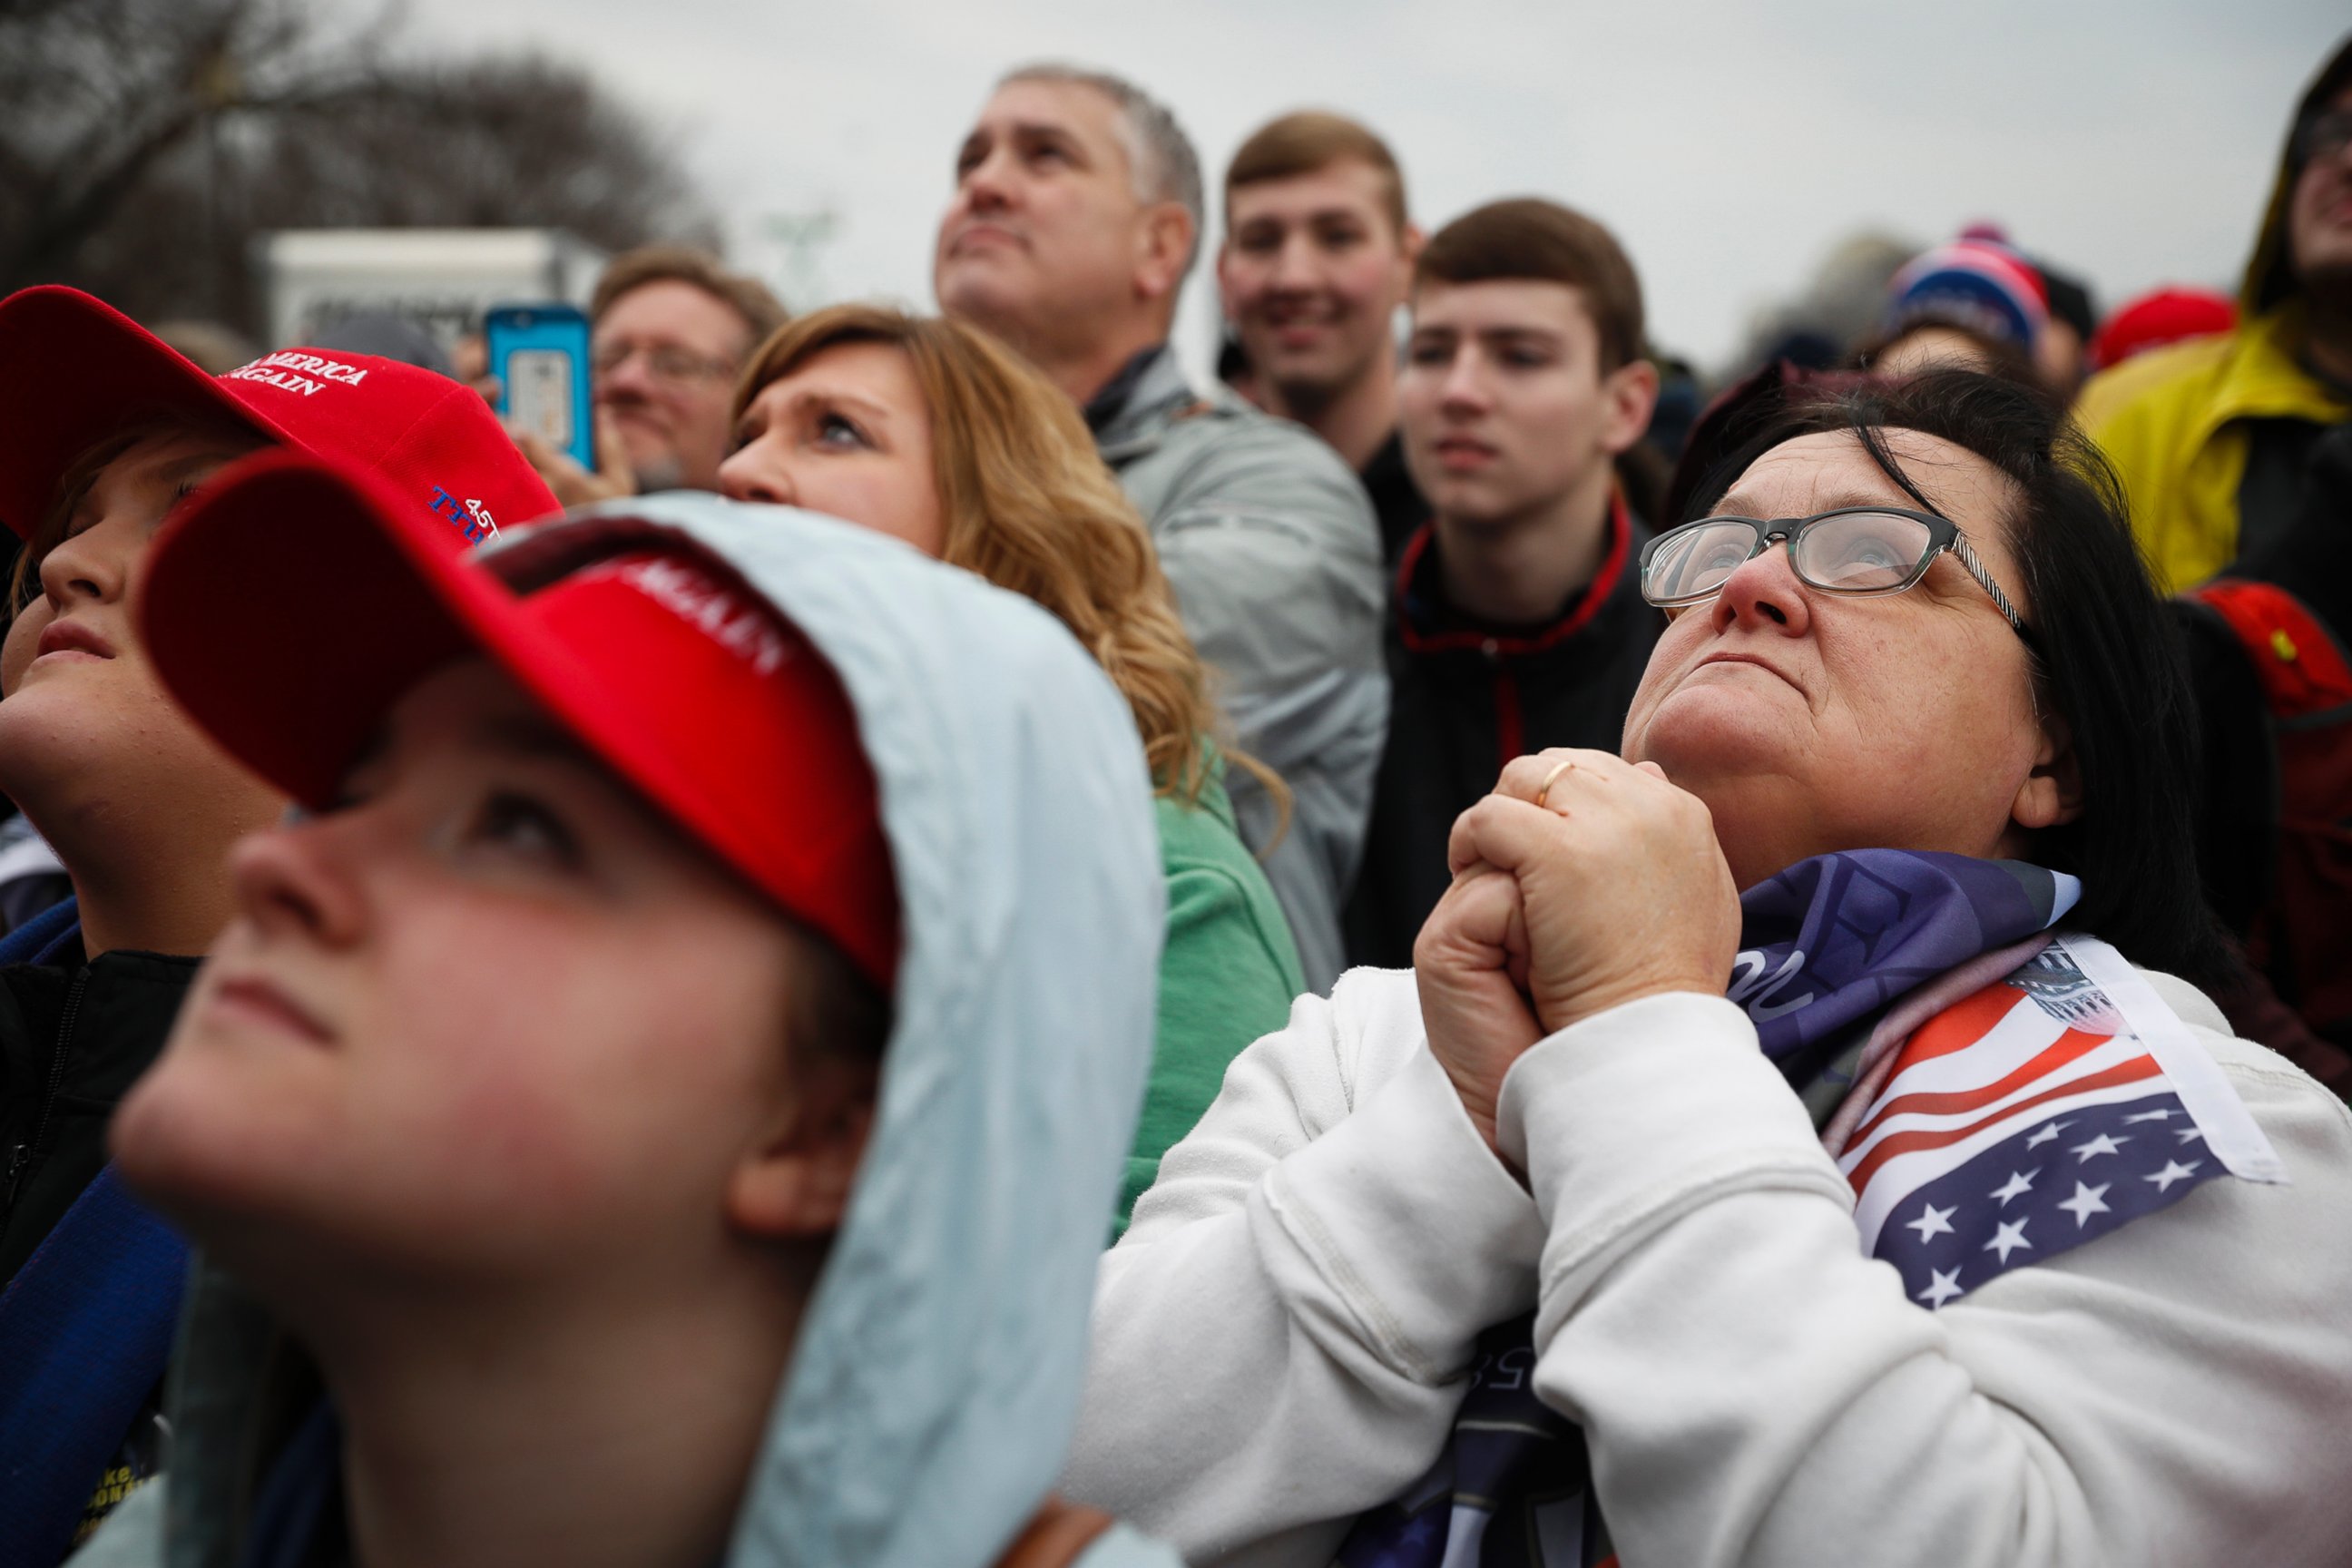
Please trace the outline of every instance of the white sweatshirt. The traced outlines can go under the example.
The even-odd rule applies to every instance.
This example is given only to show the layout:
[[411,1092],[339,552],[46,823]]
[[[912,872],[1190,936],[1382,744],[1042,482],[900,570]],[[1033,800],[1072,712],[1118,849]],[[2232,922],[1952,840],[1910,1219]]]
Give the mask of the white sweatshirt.
[[1529,1173],[1523,1189],[1478,1137],[1423,1038],[1411,973],[1356,970],[1237,1058],[1202,1122],[1171,1151],[1099,1275],[1085,1413],[1063,1490],[1175,1543],[1192,1563],[1326,1564],[1354,1518],[1419,1479],[1445,1443],[1480,1331],[1537,1305],[1538,1392],[1584,1427],[1602,1510],[1625,1568],[1969,1568],[1977,1564],[2342,1564],[2352,1562],[2352,1112],[2262,1047],[2233,1038],[2208,999],[2168,975],[2146,976],[2218,1062],[2288,1169],[2290,1185],[2219,1179],[2093,1243],[2001,1275],[1937,1312],[1905,1299],[1895,1269],[1860,1254],[1852,1191],[1737,1006],[1695,994],[1654,997],[1585,1020],[1531,1048],[1505,1081],[1498,1135]]

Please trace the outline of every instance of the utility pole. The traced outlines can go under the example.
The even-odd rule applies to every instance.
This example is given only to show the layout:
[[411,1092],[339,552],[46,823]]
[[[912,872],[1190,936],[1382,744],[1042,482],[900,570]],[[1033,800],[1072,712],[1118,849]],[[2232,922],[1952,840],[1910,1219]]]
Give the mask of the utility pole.
[[805,211],[765,214],[757,226],[762,242],[776,251],[772,276],[787,308],[798,314],[821,301],[824,292],[821,255],[839,229],[839,215],[830,205]]

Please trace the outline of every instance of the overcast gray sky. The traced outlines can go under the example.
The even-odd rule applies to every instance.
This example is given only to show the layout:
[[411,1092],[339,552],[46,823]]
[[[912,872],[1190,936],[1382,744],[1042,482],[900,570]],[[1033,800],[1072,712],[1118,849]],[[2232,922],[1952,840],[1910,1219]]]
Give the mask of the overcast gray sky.
[[[1080,59],[1127,74],[1171,103],[1197,142],[1213,185],[1238,141],[1276,112],[1312,104],[1355,113],[1386,135],[1405,164],[1415,218],[1432,226],[1490,197],[1540,193],[1588,211],[1616,231],[1642,272],[1656,342],[1711,363],[1735,350],[1754,310],[1793,291],[1838,237],[1867,226],[1929,241],[1980,218],[2002,222],[2020,244],[2089,277],[2105,304],[2163,281],[2231,283],[2247,250],[2292,100],[2351,21],[2341,0],[1649,0],[1611,6],[1513,0],[873,0],[825,5],[706,0],[410,0],[412,37],[539,47],[588,65],[675,140],[729,225],[738,258],[773,276],[783,262],[770,219],[831,211],[837,224],[790,303],[877,294],[928,306],[929,236],[948,193],[953,150],[996,74],[1032,58]],[[1216,305],[1204,267],[1189,287],[1178,338],[1196,365],[1205,353]]]

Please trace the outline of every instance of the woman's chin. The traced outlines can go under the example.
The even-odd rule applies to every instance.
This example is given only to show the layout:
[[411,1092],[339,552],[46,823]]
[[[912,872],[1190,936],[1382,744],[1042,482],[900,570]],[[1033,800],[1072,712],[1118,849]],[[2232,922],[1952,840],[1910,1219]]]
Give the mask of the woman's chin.
[[1736,780],[1748,775],[1790,776],[1803,771],[1814,740],[1809,726],[1796,725],[1781,706],[1717,686],[1685,686],[1668,694],[1628,738],[1628,759],[1656,763],[1673,782],[1704,795],[1703,783]]

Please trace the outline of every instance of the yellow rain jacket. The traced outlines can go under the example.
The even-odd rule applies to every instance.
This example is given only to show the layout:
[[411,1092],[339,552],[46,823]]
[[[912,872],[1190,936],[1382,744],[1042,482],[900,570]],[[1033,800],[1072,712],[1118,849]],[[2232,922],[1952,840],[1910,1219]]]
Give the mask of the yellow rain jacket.
[[[2299,359],[2305,308],[2287,250],[2287,208],[2294,178],[2288,151],[2283,149],[2276,181],[2241,293],[2243,323],[2234,332],[2157,350],[2104,372],[2084,386],[2076,418],[2105,452],[2124,482],[2135,527],[2165,593],[2201,584],[2237,560],[2240,533],[2239,494],[2249,454],[2249,419],[2288,417],[2331,425],[2352,417],[2352,407],[2304,368]],[[2352,76],[2352,40],[2347,40],[2321,71],[2297,107],[2294,124],[2313,103],[2333,96]]]

